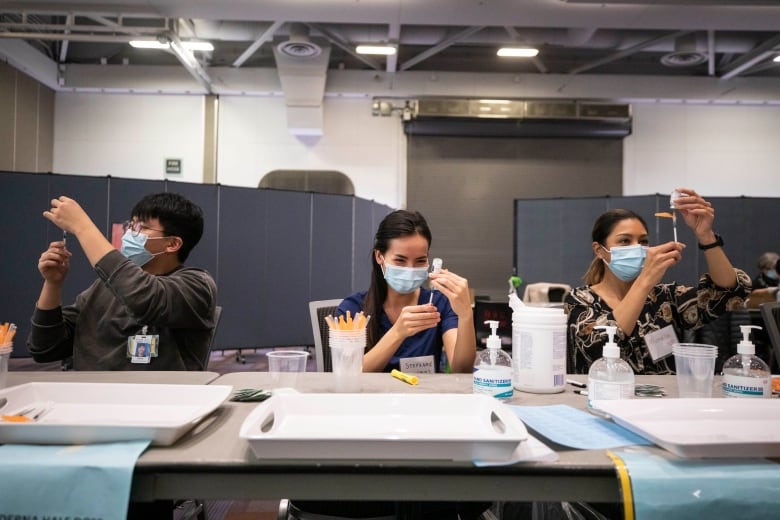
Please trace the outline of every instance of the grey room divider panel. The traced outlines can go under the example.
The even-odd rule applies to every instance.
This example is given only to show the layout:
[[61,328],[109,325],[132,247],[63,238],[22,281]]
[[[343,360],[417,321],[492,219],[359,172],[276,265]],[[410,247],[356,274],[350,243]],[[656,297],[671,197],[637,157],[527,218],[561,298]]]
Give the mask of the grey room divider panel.
[[356,199],[354,206],[354,230],[353,241],[354,245],[353,258],[352,288],[354,292],[367,290],[370,282],[371,270],[370,256],[373,246],[373,238],[375,234],[377,225],[382,219],[376,220],[374,213],[374,206],[371,202],[364,200]]
[[[40,205],[44,209],[48,209],[50,199],[64,195],[76,200],[105,235],[107,228],[108,202],[107,195],[107,178],[103,177],[48,175],[49,181],[49,195],[46,201],[41,201]],[[70,269],[63,290],[63,303],[67,305],[73,302],[78,294],[91,285],[96,279],[95,273],[88,261],[76,237],[70,237],[66,245],[73,255],[70,262]],[[41,244],[41,253],[50,240],[60,240],[62,232],[54,225],[47,222],[47,231],[48,239],[47,244]]]
[[[310,288],[309,292],[311,301],[338,298],[348,296],[343,291],[351,286],[353,263],[352,247],[353,209],[354,197],[312,193],[311,253],[310,257],[309,280]],[[313,337],[309,341],[313,344]],[[308,317],[308,304],[306,310]]]
[[310,193],[279,191],[270,191],[266,199],[266,211],[263,221],[265,228],[265,245],[263,258],[266,266],[265,279],[262,286],[267,303],[266,310],[260,317],[264,327],[263,337],[266,345],[305,345],[311,341],[310,320],[307,303],[309,299],[309,277],[311,238],[312,197]]
[[[621,208],[631,209],[644,218],[648,226],[651,245],[673,240],[672,222],[668,219],[654,217],[656,211],[669,211],[669,195],[658,194],[645,196],[625,197],[515,200],[515,264],[525,283],[546,282],[564,282],[574,286],[582,285],[581,278],[593,257],[591,247],[591,232],[593,221],[606,209]],[[768,224],[777,222],[780,215],[780,201],[776,199],[737,197],[708,197],[716,212],[714,229],[727,241],[725,249],[733,265],[743,269],[752,276],[758,270],[755,266],[758,256],[765,251],[777,251],[780,247],[780,226]],[[678,213],[678,240],[687,246],[683,253],[682,261],[668,271],[663,281],[674,281],[687,285],[695,285],[706,267],[703,255],[698,249],[695,235]]]
[[164,192],[165,190],[165,182],[161,181],[134,179],[128,179],[108,177],[108,192],[109,208],[108,221],[109,227],[106,232],[109,232],[111,223],[120,223],[128,220],[131,216],[131,212],[134,205],[143,197],[150,194]]
[[204,215],[204,230],[200,242],[192,251],[186,262],[188,265],[204,268],[212,274],[219,288],[217,263],[218,255],[217,250],[219,223],[219,186],[208,184],[200,184],[166,181],[164,191],[178,193],[200,206]]
[[268,313],[269,301],[265,290],[266,266],[264,259],[266,252],[266,190],[220,186],[220,202],[218,219],[220,224],[219,239],[217,246],[219,259],[217,275],[219,280],[217,301],[223,306],[221,321],[215,342],[215,348],[236,348],[265,345],[262,341],[266,327],[262,317]]
[[3,246],[0,252],[0,278],[4,296],[0,300],[0,321],[16,323],[18,329],[14,343],[14,356],[29,356],[25,344],[29,331],[29,321],[42,285],[42,278],[37,269],[38,258],[51,240],[48,230],[47,222],[42,215],[50,199],[48,185],[50,176],[43,174],[28,174],[0,173],[0,227],[3,237]]
[[[129,218],[133,205],[145,195],[165,191],[178,192],[198,203],[204,211],[205,227],[203,238],[188,260],[187,264],[207,268],[218,282],[217,303],[223,306],[222,319],[215,343],[215,349],[246,348],[312,344],[307,301],[344,296],[368,286],[369,254],[376,225],[391,209],[386,206],[347,196],[102,177],[6,173],[0,172],[0,191],[4,196],[0,211],[7,242],[13,248],[4,248],[0,260],[3,283],[7,297],[0,300],[0,320],[14,322],[20,327],[14,355],[28,355],[23,343],[29,332],[29,320],[42,283],[37,267],[37,259],[50,242],[62,235],[40,215],[54,196],[65,194],[77,200],[110,238],[112,223],[120,223]],[[74,237],[69,244],[74,254],[63,303],[69,303],[96,278]]]

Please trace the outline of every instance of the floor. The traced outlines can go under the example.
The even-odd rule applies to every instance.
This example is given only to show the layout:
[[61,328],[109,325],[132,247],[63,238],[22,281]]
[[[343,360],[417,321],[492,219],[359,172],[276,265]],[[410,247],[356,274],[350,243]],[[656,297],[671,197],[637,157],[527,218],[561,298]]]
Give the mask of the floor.
[[[279,501],[206,501],[206,519],[211,520],[275,520],[277,517]],[[274,349],[244,349],[241,350],[216,351],[212,353],[208,370],[222,374],[232,372],[255,371],[264,371],[268,369],[265,353]],[[44,363],[36,363],[30,358],[10,358],[9,363],[9,371],[34,371],[49,370],[53,371],[62,370],[62,362]],[[192,507],[192,503],[184,503],[173,515],[174,520],[183,520]],[[310,355],[306,371],[316,371],[316,364],[311,346],[308,348]],[[298,350],[306,347],[283,347]]]

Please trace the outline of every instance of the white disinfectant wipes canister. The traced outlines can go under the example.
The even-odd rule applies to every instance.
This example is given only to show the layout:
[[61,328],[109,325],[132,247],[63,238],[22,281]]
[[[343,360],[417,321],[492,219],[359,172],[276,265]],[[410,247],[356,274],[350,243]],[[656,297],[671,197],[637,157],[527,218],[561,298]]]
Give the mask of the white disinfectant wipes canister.
[[520,391],[535,393],[555,393],[564,391],[566,371],[566,315],[561,307],[541,307],[526,305],[516,309],[513,313],[512,331],[513,387]]

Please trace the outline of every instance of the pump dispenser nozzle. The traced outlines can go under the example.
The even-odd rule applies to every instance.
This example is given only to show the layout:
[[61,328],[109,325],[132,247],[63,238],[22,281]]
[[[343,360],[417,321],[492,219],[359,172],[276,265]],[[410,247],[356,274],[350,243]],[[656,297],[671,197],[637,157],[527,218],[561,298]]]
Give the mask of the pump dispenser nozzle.
[[487,348],[494,349],[499,349],[501,344],[499,336],[497,335],[497,331],[499,324],[499,322],[495,320],[488,320],[483,322],[491,327],[491,335],[487,339]]
[[755,345],[750,341],[750,337],[751,329],[761,329],[761,327],[752,325],[740,325],[740,330],[743,337],[742,341],[738,345],[737,352],[740,354],[755,355]]
[[607,358],[616,358],[620,357],[620,352],[619,348],[615,342],[614,339],[617,332],[617,326],[596,326],[594,329],[605,330],[608,337],[608,341],[605,345],[603,349],[603,356]]

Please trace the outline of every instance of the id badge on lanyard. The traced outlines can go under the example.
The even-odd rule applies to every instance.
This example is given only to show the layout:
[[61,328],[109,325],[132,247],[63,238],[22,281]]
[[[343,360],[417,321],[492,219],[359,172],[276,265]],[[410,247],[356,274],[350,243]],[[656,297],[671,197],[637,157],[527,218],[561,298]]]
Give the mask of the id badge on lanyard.
[[158,356],[158,349],[159,335],[147,335],[147,326],[144,326],[140,335],[129,336],[127,342],[127,355],[133,364],[149,364],[152,358]]

